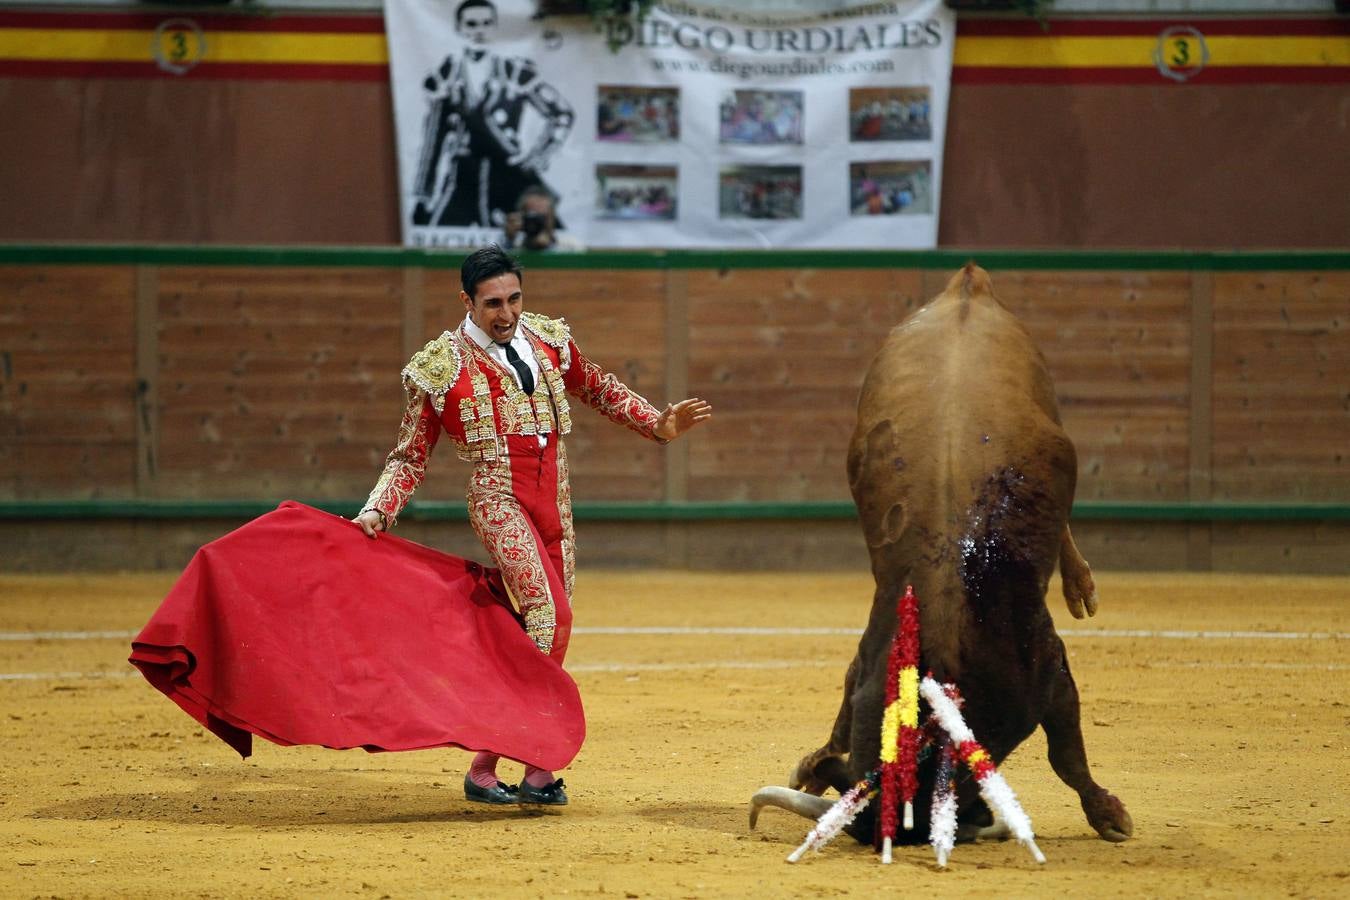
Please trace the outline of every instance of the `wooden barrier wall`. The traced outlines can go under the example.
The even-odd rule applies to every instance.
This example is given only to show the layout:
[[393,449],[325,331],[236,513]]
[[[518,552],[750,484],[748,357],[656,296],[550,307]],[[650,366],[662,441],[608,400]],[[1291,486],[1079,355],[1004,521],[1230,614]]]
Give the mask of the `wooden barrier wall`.
[[[372,485],[395,433],[402,402],[397,372],[413,348],[461,319],[457,268],[398,266],[169,264],[0,265],[0,501],[319,498],[359,502]],[[1066,427],[1079,449],[1079,501],[1350,501],[1350,339],[1350,270],[1216,271],[1161,269],[992,269],[998,295],[1027,324],[1049,360]],[[526,262],[527,307],[568,318],[583,349],[655,403],[688,395],[707,397],[717,410],[713,425],[664,450],[583,411],[569,442],[576,501],[847,501],[843,462],[861,376],[889,328],[942,288],[950,268],[792,268],[784,267],[563,267],[555,261]],[[1168,565],[1240,564],[1260,530],[1225,552],[1212,531],[1187,554],[1195,530],[1179,524],[1162,555]],[[443,500],[462,498],[467,468],[441,447],[419,496]],[[1151,558],[1135,544],[1157,540],[1159,529],[1144,524],[1112,530],[1121,558]],[[1313,529],[1314,568],[1344,566],[1340,532]],[[723,534],[705,553],[736,556]]]

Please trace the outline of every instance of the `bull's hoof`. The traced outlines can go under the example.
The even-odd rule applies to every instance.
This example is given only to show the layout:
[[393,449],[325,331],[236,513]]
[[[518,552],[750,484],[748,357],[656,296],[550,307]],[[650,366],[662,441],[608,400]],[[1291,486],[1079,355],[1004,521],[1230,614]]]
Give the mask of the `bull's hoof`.
[[1100,827],[1097,829],[1100,837],[1108,842],[1119,843],[1130,839],[1132,835],[1132,822],[1128,822],[1124,824],[1128,830],[1123,832],[1117,829],[1113,826]]
[[1098,600],[1093,581],[1090,576],[1083,582],[1075,582],[1065,579],[1063,584],[1065,601],[1069,612],[1076,619],[1095,616],[1098,608]]
[[1132,819],[1123,804],[1113,795],[1103,789],[1098,795],[1084,799],[1082,804],[1089,823],[1103,840],[1115,843],[1126,841],[1133,835],[1133,824]]

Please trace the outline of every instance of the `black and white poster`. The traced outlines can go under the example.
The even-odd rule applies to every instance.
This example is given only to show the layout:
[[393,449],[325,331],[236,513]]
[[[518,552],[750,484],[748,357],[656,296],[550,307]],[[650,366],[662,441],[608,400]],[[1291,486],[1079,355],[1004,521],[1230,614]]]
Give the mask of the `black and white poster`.
[[397,135],[404,237],[409,246],[469,247],[500,239],[504,221],[526,190],[546,190],[556,198],[560,229],[587,247],[934,248],[956,17],[940,0],[867,3],[811,15],[744,13],[672,1],[658,4],[643,21],[625,20],[598,32],[584,16],[535,18],[534,0],[387,0],[385,8]]

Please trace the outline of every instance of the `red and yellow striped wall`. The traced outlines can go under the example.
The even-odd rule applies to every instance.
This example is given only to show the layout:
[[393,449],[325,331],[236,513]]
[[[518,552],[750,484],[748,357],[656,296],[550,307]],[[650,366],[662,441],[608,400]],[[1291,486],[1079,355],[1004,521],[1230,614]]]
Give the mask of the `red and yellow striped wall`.
[[1350,82],[1350,17],[1234,19],[1188,19],[1052,19],[1048,31],[1028,19],[960,19],[954,58],[953,80],[958,83],[1231,83]]
[[388,56],[383,19],[379,14],[315,15],[217,14],[193,15],[135,12],[91,12],[71,13],[0,11],[0,76],[65,77],[138,77],[251,79],[388,80]]
[[[1048,29],[1029,19],[960,19],[952,78],[957,83],[1081,83],[1180,84],[1350,82],[1350,16],[1309,18],[1051,19]],[[0,76],[57,77],[134,77],[260,79],[387,80],[388,53],[380,14],[306,15],[227,14],[191,15],[118,11],[81,13],[0,11]]]

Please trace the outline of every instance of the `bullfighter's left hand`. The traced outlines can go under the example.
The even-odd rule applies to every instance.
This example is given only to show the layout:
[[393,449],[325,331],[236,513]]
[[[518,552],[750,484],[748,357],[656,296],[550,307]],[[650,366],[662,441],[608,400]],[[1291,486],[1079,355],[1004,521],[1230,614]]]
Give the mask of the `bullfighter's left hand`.
[[653,429],[654,435],[660,440],[669,441],[683,434],[692,428],[711,418],[712,408],[709,402],[696,398],[691,398],[672,405],[668,404],[661,413]]

